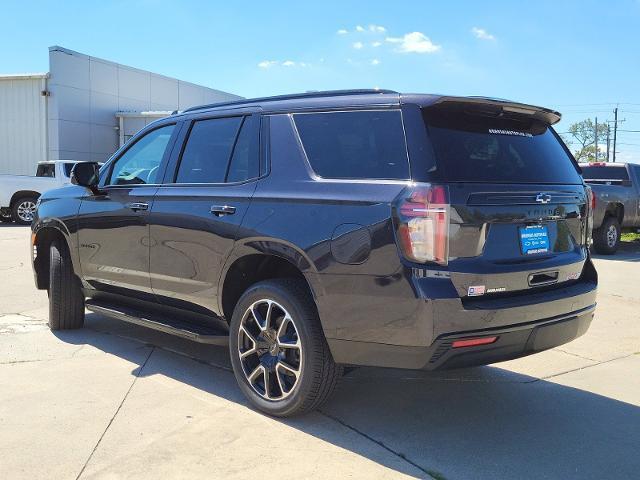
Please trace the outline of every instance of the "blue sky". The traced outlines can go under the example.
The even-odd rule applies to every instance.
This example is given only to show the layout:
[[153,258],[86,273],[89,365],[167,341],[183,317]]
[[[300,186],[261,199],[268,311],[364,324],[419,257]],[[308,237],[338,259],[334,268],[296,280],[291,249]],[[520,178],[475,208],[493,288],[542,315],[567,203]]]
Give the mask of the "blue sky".
[[619,102],[620,117],[627,120],[620,125],[618,160],[640,162],[640,0],[595,1],[591,0],[538,0],[534,2],[494,1],[377,1],[307,2],[295,1],[225,2],[140,0],[108,1],[2,2],[4,19],[0,35],[0,73],[45,72],[48,64],[48,46],[55,45],[246,96],[258,96],[323,89],[380,87],[402,91],[495,96],[556,108],[564,114],[557,131],[565,131],[571,122],[598,115],[599,121],[613,120],[612,108]]

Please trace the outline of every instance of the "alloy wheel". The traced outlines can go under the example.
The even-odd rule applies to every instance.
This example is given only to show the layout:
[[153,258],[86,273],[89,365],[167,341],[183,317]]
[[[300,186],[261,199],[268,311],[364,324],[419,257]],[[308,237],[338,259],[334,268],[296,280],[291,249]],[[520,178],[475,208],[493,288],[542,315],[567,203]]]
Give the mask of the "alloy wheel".
[[282,400],[293,393],[299,381],[302,369],[302,347],[295,321],[283,306],[270,299],[262,299],[253,303],[244,313],[238,331],[238,353],[243,372],[247,381],[253,390],[264,399],[274,401]]
[[19,219],[25,222],[29,222],[33,221],[34,213],[35,215],[36,205],[32,200],[27,200],[20,203],[17,208],[17,215]]
[[618,235],[616,227],[614,225],[610,225],[606,233],[607,243],[607,245],[611,248],[615,247],[616,243],[617,243]]

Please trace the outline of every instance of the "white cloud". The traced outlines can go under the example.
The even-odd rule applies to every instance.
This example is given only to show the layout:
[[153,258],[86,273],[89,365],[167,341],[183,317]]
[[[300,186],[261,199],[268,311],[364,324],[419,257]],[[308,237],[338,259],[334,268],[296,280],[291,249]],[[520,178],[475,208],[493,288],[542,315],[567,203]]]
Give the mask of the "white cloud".
[[477,38],[483,40],[495,40],[495,36],[486,31],[485,29],[477,27],[473,27],[471,30],[472,34]]
[[374,59],[370,61],[371,65],[376,66],[380,64],[381,63],[379,59]]
[[344,35],[348,33],[349,32],[345,29],[339,29],[336,33],[339,35]]
[[374,41],[376,42],[372,42],[371,45],[373,47],[378,47],[382,45],[382,42],[378,41]]
[[361,42],[356,42],[352,44],[353,48],[358,50],[363,48],[364,46],[365,45]]
[[290,60],[281,61],[271,60],[266,60],[258,63],[258,67],[266,69],[271,68],[276,66],[289,67],[307,67],[312,65],[305,62],[298,62]]
[[442,46],[434,44],[427,36],[420,32],[413,32],[405,34],[403,37],[387,37],[386,41],[390,43],[398,44],[398,51],[406,53],[433,53],[440,50]]
[[269,68],[277,64],[279,62],[270,60],[266,60],[261,62],[257,65],[261,68]]
[[356,31],[360,32],[364,32],[365,30],[361,25],[357,25],[355,28]]
[[382,33],[386,32],[386,28],[382,26],[373,24],[370,24],[368,27],[369,31],[378,33]]

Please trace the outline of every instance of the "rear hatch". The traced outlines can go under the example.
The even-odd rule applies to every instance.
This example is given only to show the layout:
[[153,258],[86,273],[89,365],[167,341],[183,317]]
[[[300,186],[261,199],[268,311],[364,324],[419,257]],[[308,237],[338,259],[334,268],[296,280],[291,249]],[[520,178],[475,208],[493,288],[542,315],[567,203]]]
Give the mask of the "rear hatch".
[[446,191],[449,226],[448,230],[447,265],[450,277],[461,298],[506,295],[533,289],[556,288],[579,278],[587,255],[587,194],[576,164],[549,124],[549,115],[532,115],[530,111],[514,109],[507,111],[498,105],[452,102],[423,109],[423,118],[436,163],[434,178]]

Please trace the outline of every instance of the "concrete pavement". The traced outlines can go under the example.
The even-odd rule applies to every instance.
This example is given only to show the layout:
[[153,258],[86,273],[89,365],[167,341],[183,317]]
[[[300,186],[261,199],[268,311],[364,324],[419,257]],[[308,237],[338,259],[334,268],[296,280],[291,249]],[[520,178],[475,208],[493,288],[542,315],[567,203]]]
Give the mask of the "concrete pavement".
[[0,471],[4,478],[243,478],[254,474],[282,478],[463,478],[638,478],[640,438],[640,247],[629,247],[616,257],[596,259],[600,280],[599,307],[590,331],[583,337],[560,348],[526,358],[485,367],[436,373],[360,368],[345,377],[337,393],[320,412],[290,420],[274,420],[250,409],[236,386],[225,349],[207,347],[88,313],[85,330],[55,333],[47,331],[46,293],[34,289],[28,255],[28,228],[0,225]]

